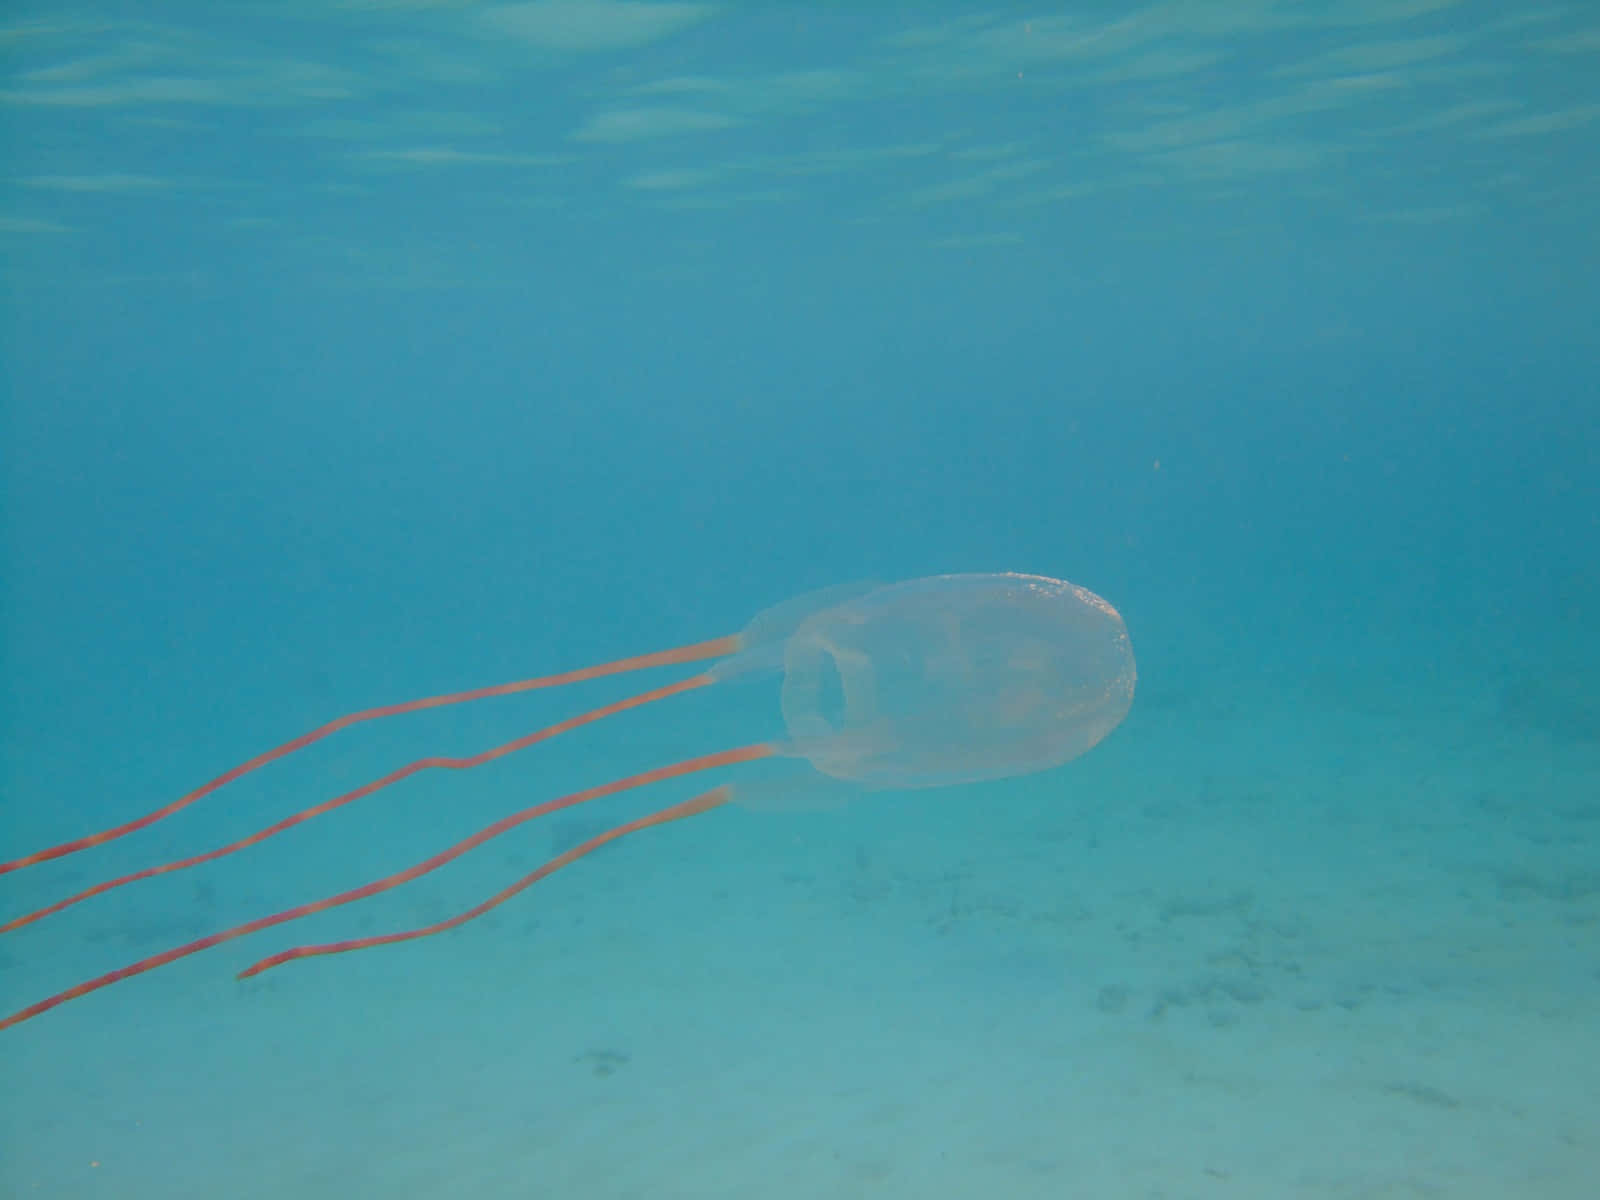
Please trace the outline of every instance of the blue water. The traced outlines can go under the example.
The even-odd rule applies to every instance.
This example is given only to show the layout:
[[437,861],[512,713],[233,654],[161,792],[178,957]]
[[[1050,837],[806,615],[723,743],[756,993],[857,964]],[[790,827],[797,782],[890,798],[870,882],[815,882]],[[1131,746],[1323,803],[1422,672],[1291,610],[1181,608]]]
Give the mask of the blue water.
[[[120,824],[339,714],[729,635],[766,607],[838,582],[1014,570],[1073,580],[1118,606],[1140,667],[1129,718],[1087,756],[1046,774],[785,813],[728,808],[622,840],[448,935],[232,977],[283,947],[404,930],[456,914],[600,830],[694,794],[683,779],[533,821],[407,887],[208,951],[84,996],[0,1034],[0,1194],[22,1197],[772,1197],[1585,1197],[1600,1174],[1600,439],[1600,27],[1586,7],[1413,0],[1073,6],[623,3],[19,3],[0,26],[4,680],[0,860]],[[757,686],[683,695],[469,771],[429,771],[237,855],[121,889],[0,937],[0,1014],[187,941],[399,871],[512,811],[655,765],[773,735],[776,697]],[[0,877],[0,920],[123,873],[205,851],[425,755],[470,755],[693,667],[400,716],[342,731],[133,836]]]

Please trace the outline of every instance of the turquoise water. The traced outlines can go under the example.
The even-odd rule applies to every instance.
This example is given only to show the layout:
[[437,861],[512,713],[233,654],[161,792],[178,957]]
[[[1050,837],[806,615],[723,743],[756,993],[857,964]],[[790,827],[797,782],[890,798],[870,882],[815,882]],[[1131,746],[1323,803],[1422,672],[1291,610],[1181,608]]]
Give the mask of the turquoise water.
[[[358,2],[9,5],[2,24],[3,532],[0,860],[125,823],[341,713],[570,669],[734,633],[770,605],[841,582],[1015,570],[1068,579],[1108,599],[1126,618],[1140,679],[1128,719],[1086,756],[1043,774],[771,812],[729,807],[620,840],[452,933],[234,978],[250,962],[297,944],[375,936],[449,918],[594,835],[740,773],[670,781],[532,821],[412,884],[131,977],[0,1032],[0,1194],[47,1197],[1134,1197],[1585,1197],[1600,1170],[1600,385],[1593,329],[1600,290],[1600,27],[1585,9],[1427,0],[1022,6]],[[403,869],[513,811],[663,763],[775,736],[782,727],[771,682],[692,691],[466,771],[430,770],[236,855],[119,889],[0,936],[0,1016],[152,954]],[[687,666],[392,717],[343,730],[133,835],[0,877],[0,921],[125,873],[208,850],[427,755],[467,756],[697,669]]]

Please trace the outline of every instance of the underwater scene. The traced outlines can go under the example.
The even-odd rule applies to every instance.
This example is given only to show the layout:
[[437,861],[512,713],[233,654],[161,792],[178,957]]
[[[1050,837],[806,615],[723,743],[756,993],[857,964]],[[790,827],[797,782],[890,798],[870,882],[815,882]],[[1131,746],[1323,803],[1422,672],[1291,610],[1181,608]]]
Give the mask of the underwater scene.
[[46,1200],[993,1200],[1591,1200],[1600,1176],[1600,9],[1439,0],[871,4],[796,0],[15,0],[0,21],[0,1196]]

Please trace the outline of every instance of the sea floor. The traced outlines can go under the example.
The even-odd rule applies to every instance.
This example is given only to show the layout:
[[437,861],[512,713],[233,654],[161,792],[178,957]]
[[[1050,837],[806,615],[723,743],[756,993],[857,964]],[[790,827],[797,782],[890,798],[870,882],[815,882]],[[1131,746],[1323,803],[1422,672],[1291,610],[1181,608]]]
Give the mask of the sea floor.
[[[1600,1177],[1600,737],[1563,717],[1562,697],[1486,683],[1410,694],[1327,678],[1269,690],[1146,691],[1126,729],[1082,761],[1033,780],[872,799],[843,812],[771,814],[732,810],[637,836],[551,879],[469,927],[428,941],[297,964],[241,984],[231,972],[304,936],[290,929],[217,948],[87,997],[3,1034],[0,1189],[13,1196],[318,1200],[357,1196],[683,1200],[998,1197],[1281,1200],[1291,1197],[1589,1200]],[[359,869],[263,846],[258,863],[124,890],[0,941],[0,993],[7,1009],[226,923],[362,881],[396,849],[375,834]],[[556,845],[532,838],[460,874],[316,919],[308,937],[356,936],[436,919],[503,885]],[[6,882],[8,912],[109,868],[78,860],[35,883]],[[441,781],[436,795],[509,787]],[[575,773],[606,769],[562,751]],[[330,837],[370,827],[352,815]],[[308,826],[298,846],[326,846]]]

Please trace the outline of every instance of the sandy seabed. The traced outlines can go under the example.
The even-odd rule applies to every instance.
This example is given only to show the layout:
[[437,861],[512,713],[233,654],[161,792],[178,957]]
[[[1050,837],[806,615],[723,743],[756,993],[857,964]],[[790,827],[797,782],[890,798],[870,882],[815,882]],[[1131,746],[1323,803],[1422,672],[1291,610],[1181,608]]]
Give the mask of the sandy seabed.
[[[1588,1200],[1600,1175],[1600,743],[1580,729],[1507,719],[1492,687],[1404,698],[1329,681],[1278,696],[1145,694],[1126,728],[1083,761],[1032,780],[873,800],[841,814],[726,813],[645,834],[583,863],[456,935],[286,968],[241,986],[230,972],[294,938],[226,946],[87,998],[6,1033],[0,1171],[6,1195],[75,1198],[558,1197],[813,1200],[817,1197],[1400,1198]],[[261,890],[179,920],[169,906],[229,891],[222,875],[185,891],[132,889],[9,939],[0,968],[7,1008],[254,911]],[[436,919],[524,870],[492,860],[467,877],[423,881],[362,922],[329,919],[311,935],[348,936]],[[533,838],[516,852],[536,862],[551,845]],[[308,898],[284,884],[267,902]]]

